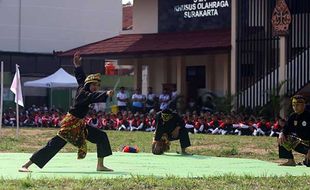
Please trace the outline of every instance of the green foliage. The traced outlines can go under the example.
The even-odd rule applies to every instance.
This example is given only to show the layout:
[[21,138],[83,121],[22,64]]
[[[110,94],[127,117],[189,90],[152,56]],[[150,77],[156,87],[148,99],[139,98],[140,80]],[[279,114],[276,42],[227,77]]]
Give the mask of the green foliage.
[[235,97],[236,96],[229,93],[226,93],[225,96],[221,97],[215,96],[214,99],[215,99],[216,111],[226,113],[224,114],[229,114],[233,108],[234,104],[233,105],[234,101],[233,103]]
[[238,148],[235,146],[234,146],[229,149],[225,149],[220,152],[220,155],[226,157],[238,155]]
[[271,118],[275,118],[279,115],[280,111],[282,108],[281,104],[286,96],[288,95],[284,94],[280,94],[281,90],[284,90],[285,85],[287,82],[287,80],[280,82],[277,86],[271,89],[268,89],[266,92],[269,99],[270,100],[269,103],[264,106],[261,110],[259,114],[263,116],[266,116]]

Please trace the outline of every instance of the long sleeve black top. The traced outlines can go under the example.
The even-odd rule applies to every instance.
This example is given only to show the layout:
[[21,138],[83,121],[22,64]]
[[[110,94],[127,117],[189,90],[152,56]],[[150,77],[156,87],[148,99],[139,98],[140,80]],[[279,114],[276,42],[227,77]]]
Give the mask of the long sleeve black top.
[[163,121],[161,116],[161,112],[159,112],[156,116],[155,120],[156,122],[155,140],[155,141],[159,141],[164,133],[168,133],[169,134],[177,127],[179,127],[184,128],[185,126],[183,119],[176,113],[174,111],[172,114],[172,118],[166,122]]
[[285,126],[284,125],[283,131],[284,135],[289,135],[293,134],[304,140],[310,140],[310,112],[309,112],[305,110],[302,114],[292,113],[288,119]]
[[89,92],[91,91],[85,89],[84,82],[86,78],[86,76],[82,68],[83,67],[77,67],[74,72],[76,78],[79,85],[76,93],[75,100],[73,106],[70,107],[69,112],[71,114],[76,117],[81,119],[85,117],[89,110],[89,105],[93,103],[101,102],[105,102],[108,96],[107,97],[107,92]]

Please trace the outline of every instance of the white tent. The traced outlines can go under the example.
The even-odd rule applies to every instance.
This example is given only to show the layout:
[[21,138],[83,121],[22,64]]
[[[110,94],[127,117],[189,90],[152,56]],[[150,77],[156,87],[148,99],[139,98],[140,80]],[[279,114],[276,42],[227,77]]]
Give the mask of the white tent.
[[[60,68],[59,70],[47,77],[40,79],[37,80],[24,82],[24,86],[31,87],[35,87],[48,88],[51,90],[50,93],[52,94],[52,90],[54,88],[70,88],[77,87],[78,85],[76,78],[65,71],[64,69]],[[52,98],[52,96],[51,94],[50,101],[50,105],[53,105]],[[69,98],[69,106],[71,100]],[[70,89],[68,89],[69,91],[70,93]]]
[[69,87],[77,87],[78,85],[78,84],[75,77],[74,77],[65,71],[64,69],[60,68],[59,70],[47,77],[40,79],[37,80],[24,82],[24,86],[33,87],[54,88]]

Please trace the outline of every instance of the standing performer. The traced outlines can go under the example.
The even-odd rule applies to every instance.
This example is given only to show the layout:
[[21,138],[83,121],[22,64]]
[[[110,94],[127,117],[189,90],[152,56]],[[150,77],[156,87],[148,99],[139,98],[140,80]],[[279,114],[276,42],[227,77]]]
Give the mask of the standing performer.
[[155,131],[155,135],[152,146],[152,150],[153,154],[159,155],[164,153],[165,151],[169,150],[170,141],[176,140],[179,139],[181,147],[181,151],[180,153],[184,155],[193,155],[191,154],[186,152],[186,148],[190,146],[191,146],[189,137],[187,129],[185,128],[185,124],[182,118],[175,112],[173,112],[169,109],[163,109],[165,110],[159,112],[156,116],[155,125],[156,129]]
[[81,58],[79,53],[77,51],[74,56],[73,62],[75,67],[75,76],[79,85],[76,95],[74,105],[70,109],[68,113],[61,122],[61,127],[57,135],[50,140],[45,147],[42,148],[33,154],[29,161],[22,166],[19,170],[21,172],[30,172],[29,168],[33,163],[42,168],[46,165],[48,161],[54,157],[66,144],[68,142],[72,144],[78,148],[78,154],[77,158],[81,159],[85,158],[87,151],[87,147],[86,140],[97,144],[97,171],[114,171],[104,166],[104,158],[112,154],[109,140],[106,133],[96,128],[85,125],[84,118],[89,110],[89,105],[93,103],[102,102],[106,101],[107,98],[113,96],[114,91],[112,90],[105,92],[99,92],[100,82],[101,78],[99,73],[86,76],[81,66]]
[[310,112],[305,110],[305,100],[303,96],[299,95],[295,95],[292,99],[292,105],[294,112],[290,116],[282,131],[279,135],[279,157],[281,158],[288,159],[288,161],[280,165],[283,166],[295,166],[296,164],[293,154],[292,155],[292,150],[294,150],[305,155],[305,159],[303,164],[310,167]]

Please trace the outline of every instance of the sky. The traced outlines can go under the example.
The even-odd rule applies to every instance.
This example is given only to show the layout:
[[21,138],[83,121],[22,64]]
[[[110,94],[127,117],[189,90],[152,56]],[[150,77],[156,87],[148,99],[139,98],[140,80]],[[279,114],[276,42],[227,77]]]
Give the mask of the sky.
[[122,4],[126,4],[127,2],[131,2],[132,4],[133,0],[122,0]]

